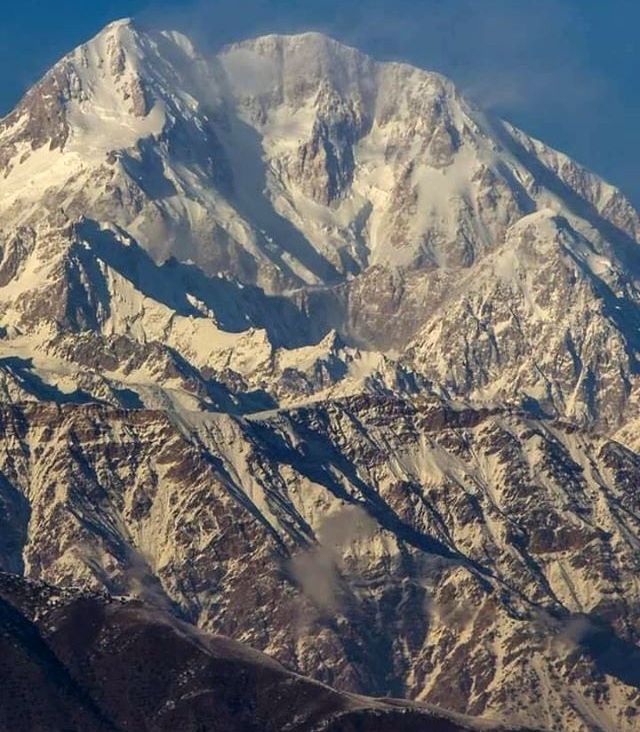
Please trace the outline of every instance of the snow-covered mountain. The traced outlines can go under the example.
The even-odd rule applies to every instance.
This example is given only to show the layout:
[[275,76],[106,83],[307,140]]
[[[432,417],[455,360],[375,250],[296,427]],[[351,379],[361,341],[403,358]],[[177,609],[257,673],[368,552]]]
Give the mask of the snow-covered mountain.
[[[197,371],[212,370],[236,402],[242,394],[264,391],[276,403],[288,396],[276,386],[288,369],[297,385],[291,393],[307,397],[348,374],[359,389],[367,379],[393,387],[400,373],[439,383],[450,396],[538,403],[538,409],[611,428],[636,415],[638,334],[638,216],[621,193],[569,159],[469,105],[446,78],[401,64],[380,64],[321,35],[269,36],[229,47],[213,59],[200,55],[189,40],[176,33],[142,32],[126,21],[116,23],[58,63],[0,125],[0,227],[3,243],[0,273],[2,320],[9,336],[30,333],[28,345],[15,341],[21,355],[61,373],[49,342],[63,331],[89,330],[103,338],[127,337],[130,352],[157,340],[174,349]],[[312,364],[313,373],[335,359],[333,330],[351,348],[329,378],[296,369],[296,363]],[[102,373],[91,393],[113,398],[122,384],[105,385]],[[278,347],[315,348],[314,352],[273,355]],[[252,358],[228,356],[238,343]],[[152,398],[133,388],[144,404]],[[169,269],[177,259],[180,277]]]
[[640,528],[638,443],[640,320],[640,219],[622,193],[563,155],[470,105],[445,77],[402,64],[381,63],[317,33],[257,38],[206,56],[180,33],[143,30],[130,21],[118,21],[56,64],[0,126],[0,567],[41,579],[151,596],[193,624],[249,642],[306,674],[347,690],[424,699],[459,712],[554,730],[632,730],[637,723],[639,678],[624,668],[636,660],[640,632],[637,563]]

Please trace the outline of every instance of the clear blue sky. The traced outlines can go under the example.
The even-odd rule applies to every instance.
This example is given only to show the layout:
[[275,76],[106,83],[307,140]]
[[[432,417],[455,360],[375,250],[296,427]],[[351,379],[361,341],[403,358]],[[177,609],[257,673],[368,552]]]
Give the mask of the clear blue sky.
[[58,57],[95,33],[110,20],[126,16],[138,17],[143,23],[192,31],[210,48],[226,41],[272,31],[321,30],[383,58],[403,59],[450,75],[463,91],[532,134],[565,151],[623,188],[640,207],[640,42],[640,0],[194,0],[190,2],[174,0],[5,0],[0,21],[0,115],[6,113],[25,91]]

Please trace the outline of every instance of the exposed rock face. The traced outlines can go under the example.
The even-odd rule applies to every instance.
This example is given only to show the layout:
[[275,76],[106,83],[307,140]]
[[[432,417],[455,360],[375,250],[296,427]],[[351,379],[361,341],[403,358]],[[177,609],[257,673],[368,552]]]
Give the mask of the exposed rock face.
[[[586,436],[567,425],[536,421],[515,413],[451,409],[434,401],[413,403],[361,397],[263,418],[191,415],[176,427],[164,412],[120,411],[98,406],[35,406],[3,410],[0,461],[8,538],[3,545],[2,566],[49,582],[105,587],[115,594],[138,593],[205,629],[246,641],[305,673],[344,689],[412,697],[476,716],[496,714],[515,723],[566,730],[606,729],[633,730],[632,710],[640,699],[631,669],[637,655],[640,602],[633,579],[638,570],[640,459],[617,443]],[[588,698],[609,716],[585,713]]]
[[563,220],[543,212],[528,217],[512,228],[505,245],[464,276],[435,273],[427,278],[440,301],[437,313],[429,317],[417,333],[406,355],[413,368],[446,387],[449,393],[483,399],[526,401],[536,403],[544,412],[565,414],[581,423],[613,427],[637,413],[638,402],[635,376],[640,315],[637,283],[620,270],[610,274],[606,283],[596,273],[607,266]]
[[[318,34],[269,36],[233,45],[209,59],[178,33],[143,31],[120,21],[60,61],[0,125],[0,567],[59,584],[141,595],[185,621],[250,643],[301,672],[345,690],[426,700],[466,714],[554,730],[624,732],[637,728],[639,613],[637,584],[639,532],[638,367],[640,320],[640,218],[621,193],[561,154],[475,109],[441,76],[400,64],[383,64]],[[368,729],[356,719],[334,729]]]

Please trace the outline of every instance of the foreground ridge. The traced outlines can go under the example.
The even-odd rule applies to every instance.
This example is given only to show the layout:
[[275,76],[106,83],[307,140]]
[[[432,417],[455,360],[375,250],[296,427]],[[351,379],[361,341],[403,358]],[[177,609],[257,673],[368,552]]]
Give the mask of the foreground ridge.
[[509,731],[500,724],[480,724],[418,704],[343,694],[291,672],[261,653],[224,637],[207,635],[155,608],[129,598],[117,598],[26,581],[14,575],[0,574],[0,642],[4,684],[0,693],[0,724],[4,729],[37,731],[63,728],[94,732],[147,728],[157,730],[218,730],[228,732],[280,732],[287,730],[298,732],[366,730],[409,732],[427,729],[437,732],[462,732],[466,730]]

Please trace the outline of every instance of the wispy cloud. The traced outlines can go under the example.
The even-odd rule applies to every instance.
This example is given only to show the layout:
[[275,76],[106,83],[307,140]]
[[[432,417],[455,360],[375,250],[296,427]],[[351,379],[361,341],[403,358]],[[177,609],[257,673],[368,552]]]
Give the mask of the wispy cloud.
[[140,16],[150,22],[177,27],[194,35],[202,45],[212,50],[227,42],[270,32],[297,32],[303,30],[319,30],[381,58],[407,61],[443,73],[453,79],[464,93],[483,106],[568,153],[628,190],[640,202],[640,183],[636,174],[638,159],[635,131],[625,125],[625,108],[615,84],[595,61],[588,41],[591,30],[578,2],[551,0],[527,3],[510,0],[357,0],[332,0],[322,3],[306,3],[289,0],[194,0],[186,10],[182,3]]
[[516,3],[511,0],[429,0],[373,0],[365,3],[347,0],[322,4],[286,2],[282,0],[194,0],[188,8],[164,6],[163,10],[144,13],[140,17],[151,22],[180,27],[196,36],[210,49],[229,41],[269,32],[294,32],[311,29],[325,32],[382,58],[410,61],[452,76],[463,88],[488,106],[511,110],[532,109],[543,103],[560,105],[569,109],[591,103],[605,91],[607,85],[590,66],[581,20],[571,3],[560,0],[540,0],[536,3]]
[[343,554],[352,547],[355,542],[370,538],[377,529],[377,523],[359,506],[347,506],[330,515],[325,519],[316,532],[318,543],[308,549],[299,552],[290,560],[290,571],[305,595],[321,612],[333,613],[340,607],[340,573],[343,567]]

